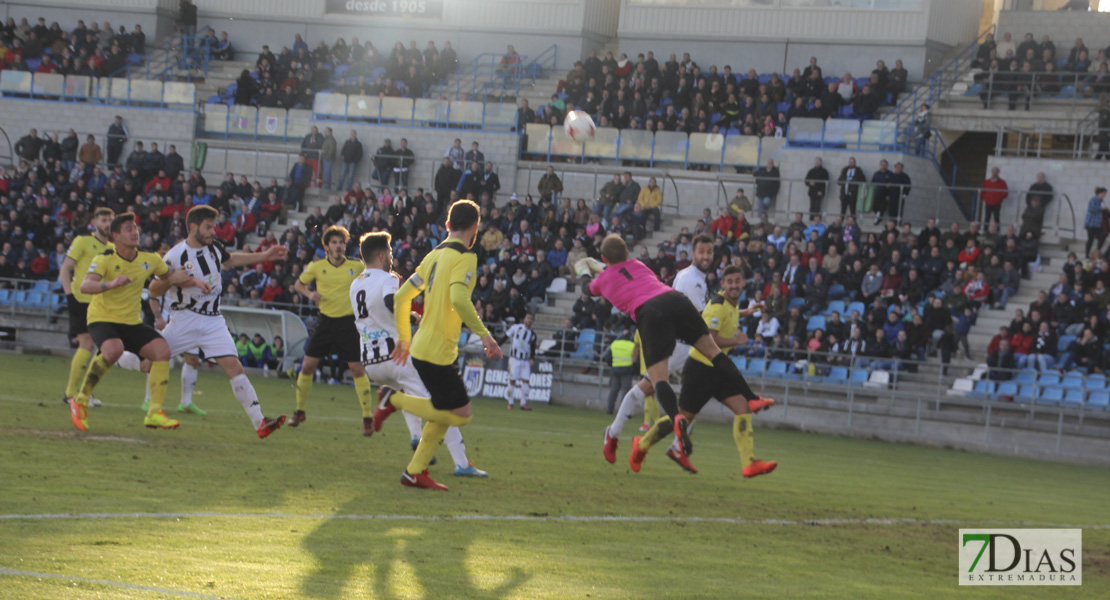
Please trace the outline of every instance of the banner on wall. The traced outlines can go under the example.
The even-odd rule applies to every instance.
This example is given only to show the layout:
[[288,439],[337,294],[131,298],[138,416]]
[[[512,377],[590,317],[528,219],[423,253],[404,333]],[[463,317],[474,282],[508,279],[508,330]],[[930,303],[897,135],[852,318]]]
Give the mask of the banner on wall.
[[[504,398],[510,383],[507,358],[499,359],[467,359],[463,372],[463,378],[468,395],[473,397]],[[529,380],[530,390],[528,402],[550,403],[553,378],[553,368],[551,363],[537,360],[532,366]]]
[[443,0],[326,0],[326,14],[359,15],[373,17],[394,17],[432,19],[442,19]]

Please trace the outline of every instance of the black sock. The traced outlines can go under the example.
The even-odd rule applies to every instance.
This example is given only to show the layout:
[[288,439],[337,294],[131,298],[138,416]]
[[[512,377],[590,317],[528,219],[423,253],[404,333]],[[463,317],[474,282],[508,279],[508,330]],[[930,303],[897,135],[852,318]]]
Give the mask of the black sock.
[[714,368],[721,370],[729,380],[733,382],[739,394],[747,400],[759,399],[759,395],[754,392],[736,366],[726,354],[721,352],[712,361]]
[[659,407],[663,410],[665,414],[673,419],[678,413],[677,398],[675,393],[668,381],[660,381],[654,385],[654,394]]

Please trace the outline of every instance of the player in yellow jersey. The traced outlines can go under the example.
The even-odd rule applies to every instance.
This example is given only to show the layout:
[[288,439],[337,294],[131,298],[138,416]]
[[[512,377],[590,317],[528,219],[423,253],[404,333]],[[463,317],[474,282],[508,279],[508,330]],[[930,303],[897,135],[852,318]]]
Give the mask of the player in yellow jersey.
[[[296,384],[296,408],[292,417],[286,423],[294,428],[306,420],[305,408],[316,370],[320,359],[338,353],[339,360],[347,363],[353,377],[363,416],[363,434],[368,436],[373,434],[372,417],[374,408],[371,387],[359,355],[360,343],[349,295],[351,283],[363,272],[362,261],[346,258],[344,253],[350,238],[348,230],[341,226],[331,226],[323,233],[322,242],[327,257],[310,263],[294,286],[295,291],[319,304],[320,318],[307,347]],[[314,282],[316,290],[312,292],[307,286]]]
[[[456,364],[462,323],[480,337],[487,357],[501,357],[500,348],[480,319],[471,301],[471,294],[477,282],[477,256],[471,249],[477,234],[480,218],[478,206],[470,200],[458,200],[449,209],[447,239],[425,257],[414,273],[394,295],[394,308],[398,337],[392,356],[398,366],[410,360],[430,394],[430,398],[413,396],[384,387],[379,390],[380,400],[374,415],[374,427],[377,431],[389,415],[398,408],[425,419],[427,423],[414,456],[402,475],[401,483],[406,486],[447,491],[447,487],[434,481],[428,474],[427,467],[450,426],[460,427],[470,422],[472,415],[470,400]],[[409,318],[412,299],[424,292],[424,314],[418,333],[413,337]]]
[[[772,472],[778,464],[773,461],[765,462],[753,457],[754,447],[751,422],[752,412],[748,400],[729,378],[696,348],[691,348],[687,361],[683,368],[683,385],[678,399],[679,411],[673,430],[655,428],[658,433],[647,439],[648,446],[655,444],[673,431],[678,435],[684,447],[684,454],[688,455],[692,450],[685,428],[711,398],[715,398],[734,412],[733,436],[741,457],[743,477],[747,478]],[[740,267],[731,264],[723,273],[721,279],[722,292],[711,300],[702,313],[703,318],[715,343],[725,353],[731,348],[747,343],[747,337],[738,326],[742,313],[756,309],[739,310],[738,303],[743,286],[743,273]],[[635,444],[633,451],[633,462],[641,462],[648,449]],[[687,460],[683,467],[693,473],[697,472]],[[755,392],[748,391],[751,397]]]
[[151,400],[144,423],[147,428],[175,429],[180,423],[167,417],[161,409],[168,383],[169,363],[169,346],[159,333],[142,321],[141,300],[146,280],[154,276],[181,287],[197,286],[205,289],[209,285],[192,277],[184,270],[171,271],[159,255],[138,250],[140,232],[133,213],[125,213],[111,219],[110,230],[115,248],[94,257],[80,288],[81,292],[92,296],[88,309],[88,331],[100,352],[92,361],[79,392],[70,401],[72,422],[80,430],[87,431],[87,404],[94,389],[126,349],[151,362],[150,378]]
[[[87,313],[90,296],[81,292],[80,287],[94,257],[107,250],[114,249],[114,245],[111,241],[110,227],[114,214],[110,208],[102,207],[94,211],[91,224],[95,227],[89,234],[76,237],[66,252],[66,256],[59,270],[59,281],[66,296],[69,318],[69,338],[76,338],[78,346],[71,361],[69,377],[67,381],[63,402],[68,403],[69,399],[76,396],[96,348],[88,332]],[[90,401],[89,406],[97,406],[100,402],[93,397]]]

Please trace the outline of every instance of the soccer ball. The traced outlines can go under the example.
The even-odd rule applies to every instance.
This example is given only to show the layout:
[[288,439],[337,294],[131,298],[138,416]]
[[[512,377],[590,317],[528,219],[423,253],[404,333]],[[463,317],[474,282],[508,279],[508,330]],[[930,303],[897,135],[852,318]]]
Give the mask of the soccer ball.
[[589,114],[583,111],[573,110],[568,113],[564,122],[564,130],[569,137],[577,142],[583,142],[594,137],[595,129],[595,125]]

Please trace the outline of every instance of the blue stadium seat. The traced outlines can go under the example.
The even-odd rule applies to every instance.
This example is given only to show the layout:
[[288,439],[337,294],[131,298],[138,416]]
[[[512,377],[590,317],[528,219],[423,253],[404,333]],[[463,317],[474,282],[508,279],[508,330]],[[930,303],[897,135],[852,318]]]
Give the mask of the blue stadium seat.
[[1080,406],[1084,403],[1086,394],[1085,390],[1079,389],[1070,389],[1067,390],[1063,399],[1063,404],[1068,405]]
[[760,358],[750,360],[747,366],[747,372],[759,373],[761,374],[766,371],[767,367],[767,360]]
[[49,306],[52,310],[55,309],[65,308],[67,305],[66,297],[61,294],[54,293],[49,296]]
[[1085,389],[1089,391],[1101,391],[1106,389],[1106,377],[1102,374],[1092,374],[1087,377]]
[[1061,352],[1067,351],[1069,347],[1072,342],[1076,341],[1076,336],[1070,335],[1063,335],[1058,338],[1057,350]]
[[29,291],[36,292],[42,292],[40,293],[48,292],[50,288],[50,282],[46,280],[39,280],[34,283],[32,287]]
[[971,397],[980,398],[985,398],[994,396],[995,390],[995,382],[988,380],[981,380],[976,383],[974,388],[970,395]]
[[831,315],[832,312],[836,312],[841,314],[843,317],[845,308],[845,302],[838,300],[832,300],[827,306],[823,312],[823,314],[827,315]]
[[867,369],[859,368],[854,368],[851,373],[850,379],[853,386],[861,386],[869,380],[870,374]]
[[222,99],[221,96],[217,95],[213,95],[208,98],[207,103],[210,104],[217,104],[221,103]]
[[345,76],[349,69],[349,66],[345,65],[337,65],[334,69],[333,73],[333,77],[340,78]]
[[1110,393],[1106,392],[1093,392],[1089,395],[1087,406],[1095,408],[1100,408],[1104,410],[1110,410]]
[[1017,397],[1019,390],[1019,384],[1013,381],[1009,381],[1005,382],[1000,382],[995,393],[999,396],[1004,396]]
[[854,311],[858,311],[862,317],[866,310],[865,306],[862,302],[856,301],[848,304],[846,311],[845,316],[850,316]]
[[594,329],[583,329],[580,333],[577,339],[577,343],[576,348],[570,358],[584,359],[588,360],[592,356],[593,346],[596,340],[596,333]]
[[127,59],[129,65],[134,66],[139,66],[142,62],[142,56],[136,53],[129,53]]
[[1018,394],[1014,399],[1021,402],[1031,402],[1035,400],[1037,395],[1036,386],[1031,384],[1027,384],[1025,385],[1021,385]]
[[1056,96],[1056,98],[1061,99],[1070,99],[1076,97],[1076,86],[1062,86],[1061,90]]
[[849,373],[846,367],[835,366],[831,368],[829,374],[823,380],[829,383],[840,384],[849,384]]
[[1015,380],[1019,385],[1030,384],[1036,383],[1038,372],[1033,369],[1024,369],[1019,371]]
[[829,299],[839,299],[845,297],[848,293],[846,289],[840,284],[834,284],[829,287],[828,294]]
[[1063,402],[1064,390],[1063,388],[1053,386],[1041,388],[1041,392],[1038,403],[1054,405]]
[[976,83],[969,85],[965,95],[966,96],[978,96],[982,89],[982,83]]
[[13,297],[13,301],[14,305],[18,306],[22,306],[26,304],[27,300],[27,292],[23,291],[16,291]]
[[809,318],[806,329],[809,331],[813,331],[817,329],[824,329],[826,324],[825,322],[825,318],[821,316],[814,316]]
[[1072,372],[1068,372],[1064,377],[1061,383],[1061,387],[1065,389],[1084,389],[1084,377],[1082,373]]
[[795,297],[790,300],[788,304],[788,309],[791,310],[795,308],[803,309],[805,305],[805,298]]
[[29,72],[35,73],[41,64],[41,59],[37,58],[33,59],[25,59],[25,63],[27,64]]
[[730,357],[738,369],[742,371],[745,370],[748,364],[748,357]]
[[785,377],[789,369],[787,364],[785,361],[777,360],[772,360],[767,371],[767,376],[778,379],[781,379]]
[[1042,373],[1038,380],[1038,384],[1040,387],[1059,386],[1060,382],[1060,376],[1055,373]]
[[5,289],[0,289],[0,306],[10,306],[13,302],[13,295],[11,290]]

